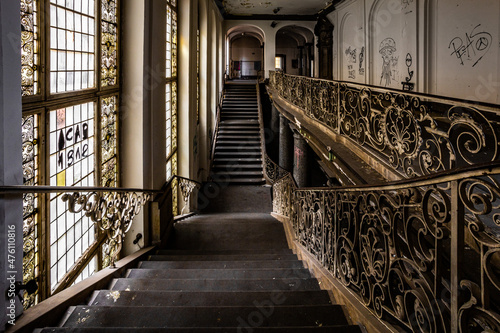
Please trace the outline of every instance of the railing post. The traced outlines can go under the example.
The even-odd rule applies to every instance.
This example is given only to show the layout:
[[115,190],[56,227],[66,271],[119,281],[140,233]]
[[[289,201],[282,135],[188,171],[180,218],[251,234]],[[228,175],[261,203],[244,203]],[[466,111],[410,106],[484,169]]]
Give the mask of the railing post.
[[451,251],[450,255],[451,259],[450,273],[451,279],[451,309],[451,333],[459,333],[459,319],[460,299],[459,294],[460,290],[461,272],[463,259],[464,243],[464,206],[461,202],[459,192],[459,181],[455,180],[451,182],[451,247]]

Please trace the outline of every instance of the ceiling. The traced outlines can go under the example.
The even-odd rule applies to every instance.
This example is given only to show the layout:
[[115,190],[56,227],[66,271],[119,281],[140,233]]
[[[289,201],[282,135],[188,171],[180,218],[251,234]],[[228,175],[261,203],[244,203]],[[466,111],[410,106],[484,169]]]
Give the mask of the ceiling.
[[221,10],[225,16],[278,16],[311,16],[316,14],[327,7],[332,3],[332,0],[219,0],[222,6]]

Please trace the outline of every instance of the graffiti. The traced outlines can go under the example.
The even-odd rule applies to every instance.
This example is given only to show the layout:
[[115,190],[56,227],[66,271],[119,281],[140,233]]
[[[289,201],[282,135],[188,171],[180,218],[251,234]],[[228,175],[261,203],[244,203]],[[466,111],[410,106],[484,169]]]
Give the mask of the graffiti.
[[390,86],[393,80],[396,80],[396,73],[398,61],[398,57],[394,55],[397,50],[395,41],[391,38],[386,38],[381,42],[379,52],[382,56],[383,61],[382,72],[381,76],[380,85],[384,85],[385,87]]
[[408,72],[408,76],[405,78],[405,82],[402,82],[403,88],[403,90],[407,90],[409,91],[413,90],[415,84],[411,83],[412,77],[413,79],[414,72],[411,68],[413,62],[412,57],[410,53],[407,53],[405,62],[407,67]]
[[345,54],[349,63],[356,63],[357,55],[357,49],[352,49],[350,45],[349,48],[346,49]]
[[365,47],[362,47],[362,48],[359,54],[359,75],[364,75],[365,71],[365,69],[363,67],[364,57]]
[[481,24],[479,24],[474,27],[470,33],[465,33],[465,38],[459,37],[453,38],[449,44],[448,48],[452,50],[451,56],[455,56],[459,61],[461,65],[465,65],[466,62],[473,62],[472,67],[475,67],[483,58],[488,52],[492,44],[492,35],[489,33],[481,29]]
[[405,9],[412,4],[414,0],[401,0],[401,3],[402,9]]
[[353,69],[353,65],[348,65],[348,78],[351,79],[355,79],[356,77],[356,72],[354,68]]

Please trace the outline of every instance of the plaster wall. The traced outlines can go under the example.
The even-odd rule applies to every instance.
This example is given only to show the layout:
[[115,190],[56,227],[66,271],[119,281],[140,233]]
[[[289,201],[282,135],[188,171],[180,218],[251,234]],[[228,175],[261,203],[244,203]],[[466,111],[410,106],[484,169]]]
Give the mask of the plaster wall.
[[355,82],[396,89],[403,89],[403,82],[412,82],[415,86],[415,91],[432,94],[496,104],[500,104],[500,40],[500,2],[493,0],[464,1],[458,0],[437,1],[423,0],[351,0],[341,3],[328,17],[335,27],[334,34],[334,79]]

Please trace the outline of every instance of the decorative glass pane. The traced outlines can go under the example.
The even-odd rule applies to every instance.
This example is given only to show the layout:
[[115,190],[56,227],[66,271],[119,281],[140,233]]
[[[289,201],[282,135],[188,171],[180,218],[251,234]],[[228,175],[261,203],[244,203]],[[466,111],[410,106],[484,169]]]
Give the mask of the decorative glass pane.
[[102,246],[102,268],[105,268],[109,266],[111,262],[111,257],[117,253],[119,246],[115,239],[107,239]]
[[37,95],[39,92],[39,79],[38,75],[39,55],[38,27],[37,22],[37,0],[21,0],[21,46],[22,96]]
[[102,99],[101,108],[101,157],[102,162],[101,177],[101,182],[102,186],[113,187],[117,187],[117,102],[118,100],[116,96],[105,98]]
[[101,83],[102,87],[117,85],[117,46],[118,42],[117,33],[117,4],[116,0],[102,0],[102,18],[101,22],[102,32],[101,38],[102,44],[101,75]]
[[[95,17],[94,0],[82,0],[77,6],[73,6],[73,1],[61,1],[51,0],[50,11],[50,72],[51,78],[50,93],[57,93],[82,90],[95,87]],[[81,11],[77,9],[81,7]]]
[[171,101],[172,123],[172,149],[174,152],[177,148],[177,84],[176,82],[172,82],[172,94]]
[[[50,186],[95,186],[94,147],[94,113],[95,104],[91,102],[59,109],[49,112],[49,152]],[[53,195],[50,202],[50,224],[51,232],[50,236],[51,254],[50,262],[51,272],[51,286],[53,289],[81,255],[95,240],[95,230],[93,222],[81,213],[76,214],[68,212],[66,203],[62,201],[60,195]]]
[[[23,260],[23,284],[33,280],[38,280],[39,274],[38,223],[39,219],[38,210],[38,195],[31,193],[23,194],[23,251],[24,255]],[[38,115],[30,115],[22,117],[22,150],[23,172],[23,184],[31,186],[38,185]],[[25,294],[24,301],[24,308],[26,309],[38,303],[38,292],[31,295]]]
[[167,22],[166,29],[166,77],[171,79],[172,75],[172,12],[171,8],[167,4],[167,13],[166,22]]
[[172,66],[171,64],[172,72],[172,77],[176,77],[177,75],[177,14],[174,10],[172,13],[172,28],[171,33],[172,43]]

